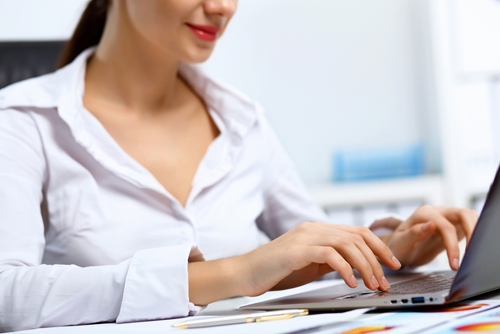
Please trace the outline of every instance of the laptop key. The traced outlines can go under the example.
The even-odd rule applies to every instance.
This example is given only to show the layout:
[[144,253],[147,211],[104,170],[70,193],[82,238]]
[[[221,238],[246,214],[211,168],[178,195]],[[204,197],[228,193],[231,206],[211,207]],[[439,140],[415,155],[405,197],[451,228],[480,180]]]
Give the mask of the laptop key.
[[453,280],[453,276],[434,274],[415,281],[404,282],[394,285],[390,288],[389,292],[393,294],[400,294],[423,293],[430,293],[437,292],[448,289],[451,285]]

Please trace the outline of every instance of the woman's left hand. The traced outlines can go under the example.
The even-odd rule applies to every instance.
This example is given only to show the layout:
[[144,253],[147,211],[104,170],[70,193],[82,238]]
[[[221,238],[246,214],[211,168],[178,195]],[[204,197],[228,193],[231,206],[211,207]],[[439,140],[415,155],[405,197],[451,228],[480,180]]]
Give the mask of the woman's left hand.
[[436,256],[444,250],[446,250],[450,266],[453,270],[457,270],[459,266],[459,260],[460,254],[458,242],[465,237],[468,244],[478,219],[478,215],[476,211],[469,209],[464,209],[441,207],[433,207],[428,205],[424,205],[415,211],[410,218],[396,226],[393,219],[391,226],[391,221],[382,221],[376,222],[372,225],[371,229],[378,227],[396,227],[390,235],[380,238],[387,244],[394,254],[404,266],[418,266],[426,264],[433,260]]

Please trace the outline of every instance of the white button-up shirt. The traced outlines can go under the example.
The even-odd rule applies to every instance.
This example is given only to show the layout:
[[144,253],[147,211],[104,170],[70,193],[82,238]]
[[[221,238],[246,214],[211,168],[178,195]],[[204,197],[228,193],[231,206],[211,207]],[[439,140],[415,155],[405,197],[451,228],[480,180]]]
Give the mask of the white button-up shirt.
[[181,65],[180,73],[205,102],[221,133],[210,145],[196,172],[185,208],[140,164],[124,152],[92,114],[84,108],[82,101],[86,63],[93,50],[86,50],[71,64],[54,73],[15,84],[0,91],[0,331],[101,322],[128,322],[185,316],[197,312],[197,307],[188,301],[187,265],[190,257],[202,255],[208,260],[233,256],[251,251],[304,221],[327,221],[327,217],[308,195],[292,164],[280,145],[263,114],[260,106],[232,88],[208,77],[196,66]]

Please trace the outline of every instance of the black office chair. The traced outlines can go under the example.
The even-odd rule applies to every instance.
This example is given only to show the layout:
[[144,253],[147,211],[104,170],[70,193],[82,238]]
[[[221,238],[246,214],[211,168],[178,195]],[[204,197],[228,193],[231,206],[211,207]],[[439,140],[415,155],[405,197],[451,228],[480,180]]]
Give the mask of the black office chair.
[[15,82],[49,73],[54,71],[66,41],[37,41],[35,42],[0,42],[0,89]]

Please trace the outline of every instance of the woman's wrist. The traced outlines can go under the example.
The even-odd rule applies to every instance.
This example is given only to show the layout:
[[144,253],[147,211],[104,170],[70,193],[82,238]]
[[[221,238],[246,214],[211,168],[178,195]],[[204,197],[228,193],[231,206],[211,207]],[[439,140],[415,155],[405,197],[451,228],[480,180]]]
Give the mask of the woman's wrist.
[[189,297],[190,301],[196,305],[206,305],[212,302],[244,294],[242,276],[240,273],[240,257],[235,257],[213,261],[192,262],[188,264]]

